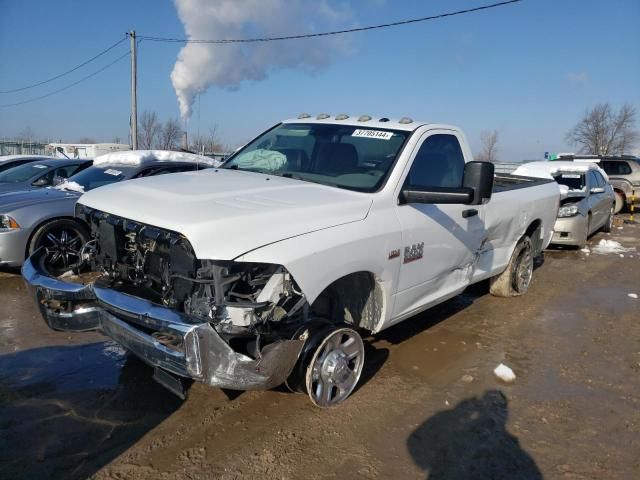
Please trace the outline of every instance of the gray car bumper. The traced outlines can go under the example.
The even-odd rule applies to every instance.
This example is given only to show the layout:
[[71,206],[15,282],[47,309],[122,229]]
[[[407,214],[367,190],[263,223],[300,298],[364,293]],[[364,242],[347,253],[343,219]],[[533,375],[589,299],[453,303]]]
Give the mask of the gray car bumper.
[[575,216],[557,219],[554,226],[554,232],[551,243],[559,245],[580,246],[584,241],[587,236],[587,218],[579,214]]
[[194,323],[188,316],[145,300],[110,289],[65,282],[48,276],[42,265],[43,251],[37,251],[23,266],[22,273],[28,288],[49,328],[62,331],[83,331],[98,330],[150,365],[160,368],[179,376],[188,377],[212,386],[237,390],[268,389],[282,384],[290,374],[297,360],[303,345],[304,340],[281,340],[268,345],[262,349],[260,358],[255,359],[234,351],[209,323]]

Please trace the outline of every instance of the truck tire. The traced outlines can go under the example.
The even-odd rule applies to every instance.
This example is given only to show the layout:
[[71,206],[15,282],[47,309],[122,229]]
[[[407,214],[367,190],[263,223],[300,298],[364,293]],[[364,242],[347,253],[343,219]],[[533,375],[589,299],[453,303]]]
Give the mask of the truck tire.
[[623,195],[617,191],[614,191],[615,198],[615,202],[614,213],[616,214],[620,212],[624,208],[625,204],[625,199]]
[[286,382],[286,386],[292,391],[306,393],[314,405],[323,408],[336,406],[343,401],[353,392],[360,378],[364,363],[364,345],[360,336],[356,330],[344,324],[320,324],[309,329],[309,335],[301,353],[299,360],[290,376]]
[[504,297],[512,297],[522,295],[526,293],[529,287],[532,278],[534,258],[533,248],[531,240],[528,236],[523,236],[516,246],[507,267],[504,272],[490,279],[490,293],[495,296]]
[[58,276],[65,272],[79,267],[81,263],[80,255],[82,248],[89,239],[89,233],[83,225],[74,220],[65,218],[60,218],[49,221],[40,226],[34,233],[29,244],[28,251],[29,256],[38,249],[42,247],[46,249],[50,252],[45,259],[45,268],[52,276]]

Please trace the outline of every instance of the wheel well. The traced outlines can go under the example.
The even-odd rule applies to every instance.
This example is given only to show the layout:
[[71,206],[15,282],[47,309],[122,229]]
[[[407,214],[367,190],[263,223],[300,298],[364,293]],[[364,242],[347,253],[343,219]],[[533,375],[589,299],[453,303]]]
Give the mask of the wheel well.
[[614,187],[614,192],[619,194],[622,198],[624,203],[625,201],[626,203],[626,196],[623,190],[622,190],[615,188]]
[[29,248],[34,236],[39,229],[44,225],[52,221],[59,220],[69,220],[74,221],[80,224],[86,228],[86,226],[75,217],[65,216],[61,216],[59,217],[55,217],[49,218],[41,222],[33,228],[26,243],[25,248],[25,259],[29,257]]
[[535,256],[542,252],[543,239],[541,237],[541,231],[542,221],[539,219],[535,219],[529,226],[526,231],[524,235],[528,236],[531,240]]
[[325,288],[312,304],[311,309],[314,314],[335,321],[345,322],[359,328],[374,330],[382,317],[384,300],[383,290],[373,273],[365,271],[360,271],[345,276],[335,281]]

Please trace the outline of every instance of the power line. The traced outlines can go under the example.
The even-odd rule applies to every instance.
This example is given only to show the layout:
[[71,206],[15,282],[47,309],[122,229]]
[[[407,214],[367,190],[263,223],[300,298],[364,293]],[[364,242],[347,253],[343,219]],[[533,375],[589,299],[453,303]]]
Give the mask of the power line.
[[127,35],[120,40],[89,59],[81,63],[69,70],[48,79],[29,85],[18,88],[11,89],[5,90],[0,90],[0,94],[4,94],[27,90],[53,81],[71,73],[88,64],[107,53],[116,47],[120,44],[127,39]]
[[276,41],[300,39],[345,34],[392,27],[422,22],[466,14],[499,7],[520,2],[521,0],[509,0],[488,5],[430,16],[405,20],[389,23],[362,27],[342,30],[317,33],[271,37],[236,39],[219,39],[215,40],[195,39],[185,39],[137,35],[138,39],[157,42],[180,43],[219,44],[244,43],[252,43]]
[[128,52],[123,55],[117,58],[113,61],[96,71],[90,74],[75,82],[64,87],[40,96],[36,97],[26,100],[18,102],[6,104],[0,104],[0,108],[16,106],[32,102],[43,99],[66,90],[75,86],[91,78],[105,70],[131,54]]

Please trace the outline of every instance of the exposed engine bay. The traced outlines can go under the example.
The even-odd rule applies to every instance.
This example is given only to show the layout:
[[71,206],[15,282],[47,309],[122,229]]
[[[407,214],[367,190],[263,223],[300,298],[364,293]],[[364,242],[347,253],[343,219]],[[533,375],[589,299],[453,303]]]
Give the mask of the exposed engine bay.
[[221,261],[197,260],[189,241],[180,234],[150,226],[78,205],[76,215],[86,221],[90,228],[92,240],[85,245],[82,258],[92,271],[102,273],[96,284],[151,301],[185,314],[194,323],[208,322],[236,350],[255,358],[266,344],[282,339],[290,339],[308,318],[309,310],[307,300],[285,268],[279,265]]

